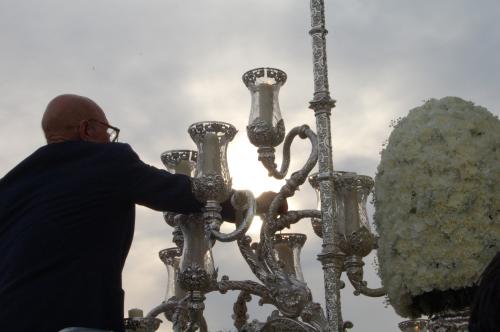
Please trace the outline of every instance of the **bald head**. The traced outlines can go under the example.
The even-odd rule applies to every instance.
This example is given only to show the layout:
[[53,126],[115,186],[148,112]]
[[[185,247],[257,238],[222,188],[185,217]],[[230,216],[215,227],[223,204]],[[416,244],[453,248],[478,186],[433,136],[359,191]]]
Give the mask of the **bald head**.
[[56,97],[48,103],[42,119],[42,128],[48,143],[53,143],[71,140],[79,140],[83,139],[81,131],[83,124],[90,119],[101,121],[107,123],[107,120],[103,111],[94,101],[86,97],[70,94],[65,94]]

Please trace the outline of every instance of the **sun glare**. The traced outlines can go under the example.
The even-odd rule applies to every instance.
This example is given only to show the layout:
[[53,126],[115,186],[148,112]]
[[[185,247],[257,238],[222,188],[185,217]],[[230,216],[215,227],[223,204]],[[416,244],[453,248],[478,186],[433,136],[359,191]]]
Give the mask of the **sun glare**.
[[[238,135],[229,146],[228,153],[228,164],[232,179],[232,187],[237,190],[249,190],[253,193],[254,197],[258,197],[262,193],[268,191],[278,192],[284,183],[284,181],[276,180],[268,176],[267,171],[258,160],[257,148],[250,144],[245,135]],[[262,223],[260,217],[255,216],[251,226],[247,234],[254,239],[258,239],[259,233]]]
[[228,164],[232,179],[232,185],[234,189],[241,190],[250,190],[256,196],[257,196],[266,191],[278,191],[283,184],[284,181],[276,180],[268,176],[267,171],[258,160],[257,149],[248,142],[246,136],[242,138],[240,137],[235,139],[230,145],[228,153]]

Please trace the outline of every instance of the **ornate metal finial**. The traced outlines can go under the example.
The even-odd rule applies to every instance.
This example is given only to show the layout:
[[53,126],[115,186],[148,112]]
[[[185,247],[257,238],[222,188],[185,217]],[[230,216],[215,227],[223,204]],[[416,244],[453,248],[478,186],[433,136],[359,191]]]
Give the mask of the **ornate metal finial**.
[[243,74],[242,79],[244,83],[247,87],[255,86],[262,82],[273,85],[274,84],[278,84],[282,85],[287,81],[287,76],[285,72],[279,69],[264,67],[253,69],[248,71]]

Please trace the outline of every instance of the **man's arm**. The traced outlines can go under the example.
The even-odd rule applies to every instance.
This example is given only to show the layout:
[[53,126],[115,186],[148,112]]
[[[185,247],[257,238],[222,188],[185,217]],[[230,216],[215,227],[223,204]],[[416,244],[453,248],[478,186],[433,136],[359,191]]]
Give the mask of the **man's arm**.
[[[126,144],[120,144],[122,147],[124,158],[121,165],[124,169],[124,175],[127,188],[124,190],[129,192],[133,201],[138,204],[160,211],[167,211],[181,213],[194,213],[201,212],[204,203],[197,201],[192,192],[191,185],[191,178],[181,174],[172,174],[164,170],[160,170],[141,161],[136,153]],[[272,201],[277,194],[273,192],[265,192],[256,199],[257,209],[257,214],[266,213]],[[235,219],[235,212],[229,197],[226,201],[221,203],[222,211],[221,213],[224,220],[233,222]],[[286,199],[277,213],[285,213],[288,209]]]
[[172,174],[164,170],[145,164],[131,148],[128,144],[116,144],[119,148],[120,171],[117,171],[121,174],[120,179],[124,183],[120,185],[124,195],[135,203],[145,206],[158,211],[168,211],[180,213],[193,213],[200,212],[203,204],[196,200],[191,190],[191,181],[189,177],[181,174]]

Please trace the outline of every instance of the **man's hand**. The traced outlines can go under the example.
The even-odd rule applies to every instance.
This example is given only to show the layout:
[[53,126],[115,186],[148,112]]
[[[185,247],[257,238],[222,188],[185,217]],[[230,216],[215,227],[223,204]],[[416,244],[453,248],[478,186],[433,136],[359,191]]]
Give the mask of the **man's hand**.
[[[261,194],[256,200],[256,213],[259,214],[267,213],[273,200],[273,199],[279,194],[271,191],[269,191]],[[278,214],[283,214],[287,212],[288,210],[288,206],[286,198],[282,203],[278,210]]]

